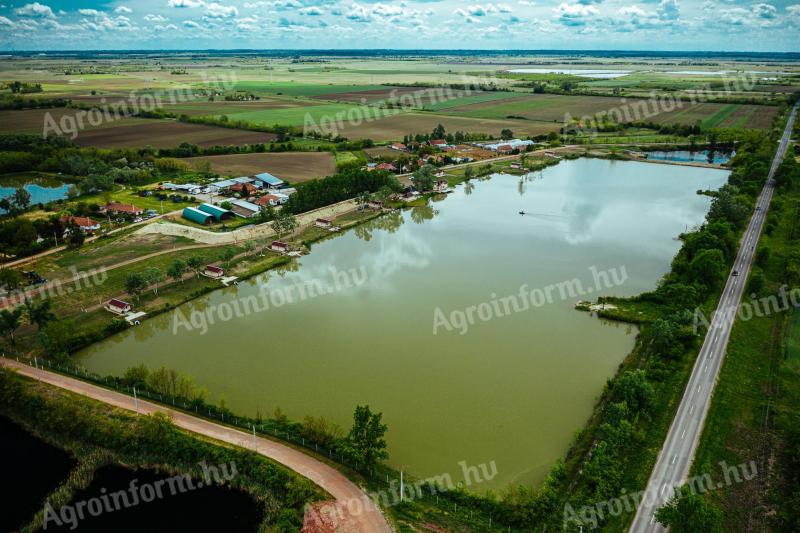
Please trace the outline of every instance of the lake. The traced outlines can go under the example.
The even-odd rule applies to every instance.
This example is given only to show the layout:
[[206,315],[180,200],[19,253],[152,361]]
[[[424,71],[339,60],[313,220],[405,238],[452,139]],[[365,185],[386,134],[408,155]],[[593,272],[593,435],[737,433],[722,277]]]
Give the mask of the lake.
[[21,187],[25,189],[31,196],[31,205],[40,204],[44,204],[53,201],[67,198],[67,194],[71,185],[50,177],[31,174],[24,174],[16,176],[4,176],[0,183],[0,199],[7,198],[13,196],[16,190]]
[[646,152],[647,159],[665,161],[706,163],[720,165],[727,163],[736,153],[728,152],[703,150],[699,151],[677,150],[675,151],[656,151]]
[[589,69],[568,69],[546,68],[521,68],[509,70],[508,72],[515,73],[546,74],[566,74],[589,78],[610,79],[626,76],[634,71],[628,70]]
[[[464,480],[459,462],[474,465],[496,462],[497,476],[473,490],[498,489],[513,483],[536,483],[566,451],[574,433],[584,425],[603,386],[634,345],[635,329],[625,324],[607,323],[573,308],[580,296],[564,290],[564,283],[579,279],[586,299],[603,294],[632,295],[654,288],[680,246],[675,236],[702,221],[711,200],[694,192],[723,186],[729,172],[723,170],[579,158],[524,177],[500,175],[458,186],[455,192],[430,205],[388,215],[315,245],[292,271],[269,273],[230,289],[220,290],[86,349],[76,357],[90,370],[103,374],[119,374],[132,365],[168,366],[191,375],[216,398],[224,397],[229,407],[242,414],[271,413],[277,405],[292,419],[319,415],[349,429],[355,405],[366,404],[385,414],[391,464],[421,477],[449,473],[455,481]],[[521,293],[530,296],[528,307],[502,305]],[[263,297],[270,309],[254,312],[246,301]],[[232,319],[231,310],[237,304],[243,315]],[[323,287],[309,297],[308,285]]]

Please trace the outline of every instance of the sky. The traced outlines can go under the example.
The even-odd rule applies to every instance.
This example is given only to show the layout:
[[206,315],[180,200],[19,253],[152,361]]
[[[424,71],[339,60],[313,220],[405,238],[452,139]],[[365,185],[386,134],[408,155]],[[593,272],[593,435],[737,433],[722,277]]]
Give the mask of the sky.
[[182,49],[338,49],[342,48],[441,49],[553,49],[717,51],[800,51],[800,0],[754,2],[741,0],[512,0],[504,2],[473,3],[456,0],[357,1],[349,0],[56,0],[31,2],[0,0],[0,50]]

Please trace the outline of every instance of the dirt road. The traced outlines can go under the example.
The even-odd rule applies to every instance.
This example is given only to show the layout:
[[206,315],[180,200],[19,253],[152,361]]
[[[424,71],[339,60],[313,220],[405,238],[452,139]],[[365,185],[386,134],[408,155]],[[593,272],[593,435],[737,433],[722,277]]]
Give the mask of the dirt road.
[[[371,499],[355,484],[334,468],[314,458],[286,445],[261,437],[255,437],[256,452],[281,464],[314,482],[335,498],[335,503],[329,504],[325,510],[328,523],[334,515],[336,533],[391,533],[391,529],[381,512]],[[62,375],[31,367],[25,364],[0,357],[0,365],[17,370],[21,374],[131,412],[136,410],[134,398]],[[185,430],[243,448],[254,449],[253,435],[202,419],[150,402],[139,400],[138,411],[143,414],[162,413],[169,415],[176,426]],[[312,525],[308,530],[313,531],[314,517],[306,516],[306,523]]]

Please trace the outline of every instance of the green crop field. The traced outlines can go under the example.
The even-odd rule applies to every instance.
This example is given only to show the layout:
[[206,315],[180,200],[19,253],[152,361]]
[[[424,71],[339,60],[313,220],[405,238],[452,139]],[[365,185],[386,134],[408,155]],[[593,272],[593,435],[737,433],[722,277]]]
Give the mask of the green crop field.
[[352,116],[356,121],[358,117],[373,116],[389,116],[397,114],[402,111],[387,109],[379,109],[374,107],[345,104],[327,104],[315,105],[310,105],[296,108],[270,109],[229,114],[229,120],[243,120],[265,125],[277,124],[291,126],[303,126],[307,120],[312,120],[316,123],[329,120],[334,121],[341,117],[345,121]]
[[385,88],[380,85],[337,85],[321,83],[283,82],[257,81],[241,81],[234,84],[234,89],[238,91],[247,91],[255,94],[301,96],[308,97],[326,94],[342,93],[356,91],[377,90]]

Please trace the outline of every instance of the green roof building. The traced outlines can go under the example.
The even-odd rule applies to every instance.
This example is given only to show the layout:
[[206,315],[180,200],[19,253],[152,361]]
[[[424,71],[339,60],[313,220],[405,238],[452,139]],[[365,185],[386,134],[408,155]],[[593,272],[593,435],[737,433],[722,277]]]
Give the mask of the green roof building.
[[186,219],[193,222],[204,225],[209,224],[215,220],[215,218],[212,214],[205,212],[193,207],[186,207],[183,211],[182,216]]

